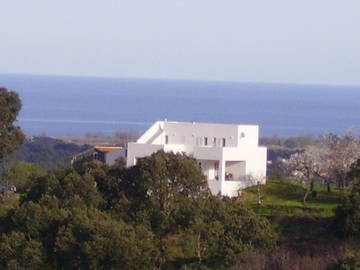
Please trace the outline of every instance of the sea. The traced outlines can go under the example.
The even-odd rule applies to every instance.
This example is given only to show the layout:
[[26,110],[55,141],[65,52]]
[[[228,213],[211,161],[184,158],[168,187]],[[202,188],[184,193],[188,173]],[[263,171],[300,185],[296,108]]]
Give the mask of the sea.
[[327,133],[345,133],[350,129],[359,133],[360,123],[360,86],[339,86],[238,82],[226,82],[117,78],[25,75],[16,75],[0,74],[0,86],[18,92],[22,102],[22,109],[18,117],[17,123],[27,135],[70,136],[83,136],[89,133],[99,133],[110,136],[117,131],[134,131],[141,132],[147,129],[156,120],[226,123],[235,124],[249,124],[260,125],[260,136],[277,136],[284,137],[309,135],[316,136]]

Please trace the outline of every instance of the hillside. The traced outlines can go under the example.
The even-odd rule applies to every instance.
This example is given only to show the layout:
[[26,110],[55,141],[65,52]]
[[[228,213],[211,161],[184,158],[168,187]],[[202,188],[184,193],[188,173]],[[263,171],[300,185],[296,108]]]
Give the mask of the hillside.
[[36,164],[42,168],[46,170],[60,166],[65,165],[70,163],[72,156],[76,154],[86,150],[90,148],[90,145],[79,145],[72,143],[66,143],[61,140],[48,137],[32,137],[15,152],[12,156],[10,160],[10,164],[17,161],[24,161]]

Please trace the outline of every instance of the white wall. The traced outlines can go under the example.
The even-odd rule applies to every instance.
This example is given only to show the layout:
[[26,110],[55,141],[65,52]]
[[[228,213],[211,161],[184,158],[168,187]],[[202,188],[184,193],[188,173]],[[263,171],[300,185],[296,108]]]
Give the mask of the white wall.
[[[265,182],[266,170],[266,147],[258,147],[259,130],[259,126],[244,126],[220,124],[200,123],[172,122],[164,122],[158,121],[153,126],[141,136],[137,143],[128,143],[128,149],[127,166],[134,166],[136,158],[148,156],[155,152],[162,150],[168,152],[172,151],[175,153],[180,152],[184,152],[203,162],[203,169],[208,178],[209,187],[212,193],[217,194],[220,190],[222,195],[231,196],[237,196],[240,188],[246,187],[248,183],[244,181],[225,181],[225,161],[245,161],[245,174],[261,179]],[[213,165],[216,160],[219,166],[218,173],[219,180],[215,180]],[[208,137],[208,145],[204,147],[204,137]],[[222,138],[226,138],[226,147],[222,147]],[[234,174],[243,174],[243,172],[237,172],[239,168],[235,168]],[[213,147],[213,138],[216,138],[217,145]],[[168,136],[168,144],[165,144],[165,136]]]
[[164,145],[164,151],[167,152],[171,152],[171,151],[175,153],[180,153],[185,152],[185,145],[179,144],[175,144],[177,145],[171,144],[173,145]]
[[258,146],[259,136],[259,126],[253,126],[241,125],[239,126],[238,127],[237,135],[238,141],[238,146],[254,146],[252,147]]
[[163,145],[154,145],[144,144],[132,143],[128,143],[127,148],[127,160],[126,165],[127,167],[134,166],[136,162],[136,158],[140,158],[148,156],[160,150],[163,150]]
[[[208,142],[207,147],[223,147],[222,139],[225,139],[226,143],[225,147],[234,147],[247,145],[248,146],[258,146],[259,127],[255,125],[239,125],[223,124],[187,122],[177,122],[157,121],[138,139],[137,143],[165,144],[165,136],[168,136],[168,144],[182,144],[194,146],[205,146],[205,136]],[[215,138],[217,142],[213,142]]]
[[110,165],[110,166],[114,164],[117,159],[122,157],[126,162],[126,149],[120,149],[118,150],[112,151],[105,154],[105,159],[106,164]]
[[204,137],[208,137],[208,146],[211,147],[213,146],[213,137],[217,138],[217,147],[222,147],[221,142],[222,138],[226,138],[226,146],[237,146],[237,140],[238,126],[236,125],[217,124],[205,123],[199,123],[177,122],[164,122],[164,133],[168,136],[169,140],[169,144],[184,144],[196,146],[204,146]]

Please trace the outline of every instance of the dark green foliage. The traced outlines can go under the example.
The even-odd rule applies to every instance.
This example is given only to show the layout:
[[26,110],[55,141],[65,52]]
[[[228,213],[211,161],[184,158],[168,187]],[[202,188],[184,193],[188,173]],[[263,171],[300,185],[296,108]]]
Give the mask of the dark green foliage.
[[8,169],[2,177],[1,182],[5,184],[11,184],[16,186],[18,192],[23,192],[25,187],[28,183],[30,181],[35,178],[40,176],[45,175],[45,172],[39,167],[37,165],[25,162],[17,162],[12,166]]
[[11,269],[15,270],[26,269],[39,269],[44,263],[44,251],[42,247],[41,243],[35,240],[28,239],[24,233],[20,232],[13,232],[8,235],[3,235],[0,240],[0,263],[1,269]]
[[360,270],[360,261],[358,260],[353,256],[346,256],[348,257],[341,258],[335,262],[335,263],[328,266],[327,269],[328,270]]
[[158,152],[149,157],[140,159],[137,165],[128,169],[120,162],[110,167],[97,161],[86,163],[77,168],[65,167],[56,169],[34,178],[26,184],[19,205],[11,210],[1,220],[0,265],[9,269],[26,269],[27,260],[34,269],[191,269],[222,269],[234,265],[244,251],[255,250],[267,252],[275,247],[276,237],[269,222],[265,219],[257,216],[238,201],[212,196],[208,191],[204,177],[196,161],[192,158],[182,154]]
[[355,192],[360,193],[360,159],[358,159],[351,167],[351,168],[348,174],[347,173],[347,178],[350,179],[353,184],[353,192]]
[[136,228],[121,221],[114,220],[106,214],[94,209],[73,209],[67,222],[67,226],[60,227],[57,237],[54,251],[57,255],[56,262],[57,266],[62,269],[149,269],[149,265],[153,265],[154,261],[157,257],[157,253],[152,244],[153,238],[152,234],[144,228]]
[[23,143],[24,139],[24,135],[21,130],[18,126],[14,125],[14,123],[21,108],[21,102],[19,97],[17,93],[9,91],[6,89],[0,87],[0,162],[3,162],[5,158]]
[[102,198],[96,187],[96,183],[93,177],[87,173],[81,176],[71,167],[63,167],[65,168],[60,168],[48,173],[46,176],[41,176],[34,179],[26,186],[27,191],[22,198],[22,202],[31,201],[38,202],[46,195],[56,197],[61,203],[62,207],[70,207],[81,206],[83,205],[97,207],[103,202]]
[[360,195],[357,193],[353,193],[344,198],[343,203],[336,210],[336,222],[335,220],[336,227],[340,235],[345,236],[353,236],[360,237]]
[[353,164],[350,171],[346,177],[351,180],[353,184],[353,188],[351,194],[347,195],[343,200],[342,204],[336,209],[336,227],[340,235],[344,236],[353,237],[360,237],[360,159],[357,162]]
[[255,249],[264,251],[274,249],[276,242],[276,236],[270,224],[266,219],[256,216],[252,210],[233,200],[211,197],[202,201],[200,205],[201,209],[193,222],[187,232],[187,240],[194,247],[193,254],[201,261],[203,261],[210,266],[220,267],[233,265],[243,251],[247,251]]
[[92,147],[86,144],[81,146],[71,143],[66,143],[60,140],[47,137],[34,137],[21,146],[11,157],[11,162],[24,161],[35,164],[46,170],[69,164],[73,156]]

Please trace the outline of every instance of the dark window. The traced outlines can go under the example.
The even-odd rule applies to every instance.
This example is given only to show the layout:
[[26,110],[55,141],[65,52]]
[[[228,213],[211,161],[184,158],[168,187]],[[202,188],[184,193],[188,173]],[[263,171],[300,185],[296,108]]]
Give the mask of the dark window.
[[225,147],[226,145],[226,139],[224,137],[222,140],[222,146]]
[[215,136],[213,139],[213,145],[216,146],[216,143],[217,141]]
[[208,138],[206,137],[204,137],[204,144],[205,146],[208,145]]
[[165,144],[168,144],[169,143],[169,139],[167,134],[165,137]]

